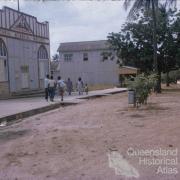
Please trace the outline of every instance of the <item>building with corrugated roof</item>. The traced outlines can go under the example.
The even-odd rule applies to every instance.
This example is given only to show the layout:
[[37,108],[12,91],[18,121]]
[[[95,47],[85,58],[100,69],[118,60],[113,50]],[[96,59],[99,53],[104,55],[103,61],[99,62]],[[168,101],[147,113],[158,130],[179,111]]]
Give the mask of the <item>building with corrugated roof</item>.
[[70,78],[72,79],[74,85],[76,83],[79,77],[81,77],[84,83],[87,83],[91,85],[104,84],[111,85],[115,85],[119,83],[119,71],[118,73],[119,66],[117,63],[117,58],[111,53],[113,53],[110,49],[107,41],[105,40],[100,40],[98,41],[91,41],[77,42],[73,42],[61,43],[59,47],[58,46],[59,57],[60,71],[60,75],[64,79]]

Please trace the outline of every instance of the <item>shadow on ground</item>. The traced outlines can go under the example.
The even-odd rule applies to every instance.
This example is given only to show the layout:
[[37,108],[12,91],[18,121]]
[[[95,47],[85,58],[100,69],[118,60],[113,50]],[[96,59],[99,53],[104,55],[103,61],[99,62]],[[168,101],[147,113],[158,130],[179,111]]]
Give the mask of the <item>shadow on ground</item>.
[[28,130],[24,129],[26,130],[14,131],[5,131],[7,132],[1,131],[0,134],[0,143],[3,142],[10,140],[14,140],[21,137],[26,135],[27,133],[28,135],[29,130]]

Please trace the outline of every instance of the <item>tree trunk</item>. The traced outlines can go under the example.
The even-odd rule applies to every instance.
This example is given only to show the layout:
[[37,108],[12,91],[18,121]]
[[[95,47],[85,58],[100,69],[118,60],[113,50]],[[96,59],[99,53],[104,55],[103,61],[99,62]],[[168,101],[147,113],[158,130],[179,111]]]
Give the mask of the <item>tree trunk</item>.
[[119,75],[119,77],[120,87],[123,87],[123,80],[122,75]]
[[166,74],[166,86],[169,87],[169,71],[167,71]]
[[152,2],[152,8],[153,24],[153,63],[154,67],[153,69],[154,71],[158,76],[157,84],[155,90],[157,93],[161,93],[161,75],[159,67],[158,69],[157,53],[157,38],[156,34],[158,33],[156,33],[157,27],[156,10],[155,5],[155,0],[150,1]]
[[157,85],[157,93],[161,93],[161,71],[162,70],[158,69],[158,78],[157,82],[158,80]]

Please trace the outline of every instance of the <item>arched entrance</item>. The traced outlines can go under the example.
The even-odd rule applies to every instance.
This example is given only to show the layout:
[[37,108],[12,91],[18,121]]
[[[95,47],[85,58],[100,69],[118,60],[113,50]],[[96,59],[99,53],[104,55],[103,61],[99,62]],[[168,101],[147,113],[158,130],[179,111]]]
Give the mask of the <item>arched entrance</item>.
[[7,49],[5,44],[3,40],[1,38],[0,40],[0,95],[4,95],[9,94],[9,90],[8,77],[8,70],[7,55]]
[[49,71],[48,73],[49,69],[49,64],[48,57],[48,53],[45,47],[46,46],[41,45],[39,48],[38,53],[39,69],[39,85],[40,89],[44,88],[44,79],[47,73],[48,75]]

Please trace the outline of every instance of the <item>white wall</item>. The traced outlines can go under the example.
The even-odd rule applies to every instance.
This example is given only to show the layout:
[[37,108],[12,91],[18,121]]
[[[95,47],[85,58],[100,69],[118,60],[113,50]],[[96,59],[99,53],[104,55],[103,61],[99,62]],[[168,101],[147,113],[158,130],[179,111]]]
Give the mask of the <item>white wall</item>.
[[101,54],[104,50],[98,50],[94,51],[88,51],[88,61],[83,61],[83,55],[84,51],[82,52],[67,52],[73,54],[72,62],[68,62],[64,61],[64,54],[67,54],[67,53],[60,53],[60,74],[65,81],[68,77],[72,79],[74,85],[77,81],[78,77],[82,78],[84,83],[87,83],[92,85],[99,84],[113,84],[113,85],[117,84],[119,80],[118,73],[118,65],[116,64],[117,60],[115,58],[113,61],[109,59],[105,61],[102,61],[102,57]]
[[[4,42],[6,46],[8,56],[7,57],[7,66],[9,70],[8,73],[9,76],[10,92],[14,92],[30,90],[37,90],[43,86],[39,86],[40,82],[39,81],[39,70],[38,50],[41,45],[44,45],[48,53],[48,59],[50,59],[50,55],[49,32],[49,26],[48,22],[41,23],[37,21],[37,18],[32,16],[12,9],[5,6],[0,12],[0,37]],[[28,88],[22,88],[22,81],[22,76],[24,72],[22,74],[22,68],[27,66],[28,72],[25,74],[28,74],[26,79],[28,79]],[[44,68],[44,72],[45,74],[49,73],[49,61],[46,61]]]

